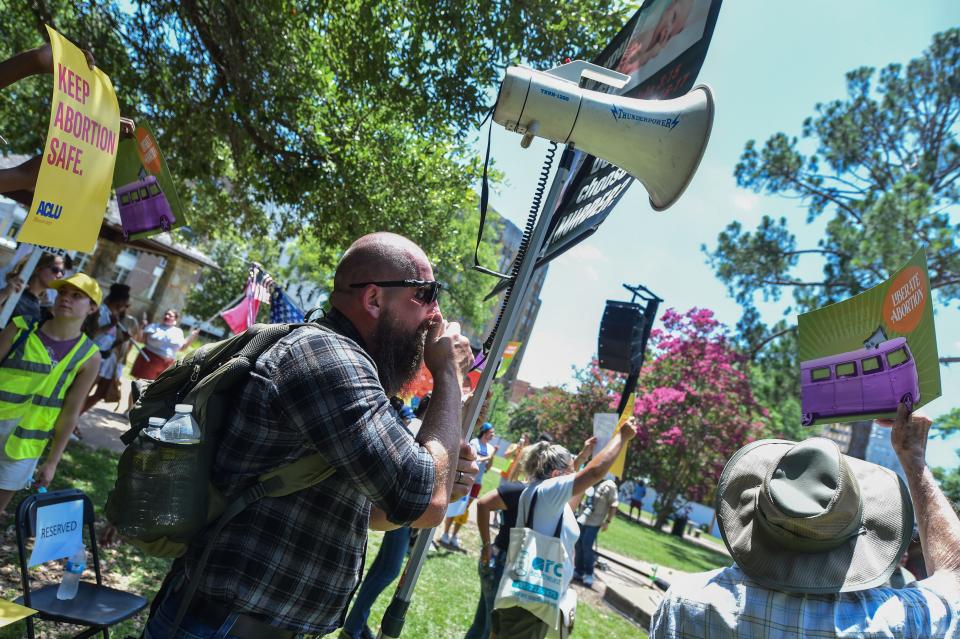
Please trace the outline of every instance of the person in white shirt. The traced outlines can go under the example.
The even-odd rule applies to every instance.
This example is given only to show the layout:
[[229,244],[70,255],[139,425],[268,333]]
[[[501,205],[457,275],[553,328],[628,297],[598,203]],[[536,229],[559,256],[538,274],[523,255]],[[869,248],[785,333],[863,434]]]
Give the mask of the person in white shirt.
[[[576,470],[573,455],[563,446],[542,441],[527,447],[522,464],[529,481],[527,485],[503,482],[498,489],[484,495],[477,501],[477,522],[482,544],[480,559],[481,597],[472,625],[466,634],[467,639],[486,637],[491,630],[500,639],[543,639],[550,629],[545,622],[531,612],[519,606],[493,609],[496,590],[504,572],[510,528],[526,524],[517,520],[523,490],[533,487],[536,500],[533,506],[532,529],[540,533],[554,536],[560,523],[560,538],[566,556],[562,571],[562,600],[573,577],[575,548],[579,533],[579,526],[570,505],[571,500],[580,498],[588,488],[603,479],[622,450],[636,436],[636,421],[630,418],[614,435],[604,448],[582,469]],[[490,542],[490,513],[494,510],[505,510],[505,523],[494,547]]]
[[179,327],[180,313],[174,309],[168,309],[165,313],[162,323],[147,324],[145,318],[141,332],[145,346],[132,367],[131,373],[134,378],[152,380],[174,363],[177,353],[187,348],[197,338],[199,331],[194,329],[187,338]]

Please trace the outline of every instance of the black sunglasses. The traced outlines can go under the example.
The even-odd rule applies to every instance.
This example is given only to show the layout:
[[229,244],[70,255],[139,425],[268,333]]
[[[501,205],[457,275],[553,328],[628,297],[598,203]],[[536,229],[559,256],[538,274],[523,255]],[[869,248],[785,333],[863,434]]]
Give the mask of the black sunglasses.
[[64,269],[56,266],[52,266],[48,269],[55,275],[60,275],[66,272]]
[[443,286],[442,282],[436,281],[429,281],[413,279],[408,279],[404,280],[380,281],[373,281],[351,284],[349,288],[363,288],[369,285],[374,285],[382,287],[394,287],[417,288],[414,299],[423,304],[431,304],[436,301]]

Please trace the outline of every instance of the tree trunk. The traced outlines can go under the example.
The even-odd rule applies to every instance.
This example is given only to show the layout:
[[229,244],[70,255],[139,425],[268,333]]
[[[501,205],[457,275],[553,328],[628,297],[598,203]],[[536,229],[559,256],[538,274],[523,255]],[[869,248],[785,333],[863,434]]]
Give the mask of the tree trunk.
[[865,460],[870,437],[873,425],[873,421],[859,421],[851,423],[851,437],[846,454],[852,457]]

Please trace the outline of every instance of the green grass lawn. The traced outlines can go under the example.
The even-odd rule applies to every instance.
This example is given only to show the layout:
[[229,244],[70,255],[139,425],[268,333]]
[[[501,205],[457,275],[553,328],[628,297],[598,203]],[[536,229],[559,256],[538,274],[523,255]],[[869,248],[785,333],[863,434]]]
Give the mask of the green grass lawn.
[[[475,525],[464,527],[462,538],[469,554],[442,550],[431,553],[422,572],[407,618],[403,637],[415,638],[461,638],[471,622],[479,596],[479,582],[476,565],[479,542]],[[71,445],[66,452],[50,490],[78,487],[88,494],[96,506],[98,522],[103,523],[102,507],[114,483],[117,455],[106,451],[93,451],[83,446]],[[153,598],[169,566],[167,561],[145,556],[131,546],[121,544],[114,548],[100,548],[101,568],[108,585]],[[612,637],[646,637],[646,633],[607,607],[582,602],[578,607],[577,637],[584,639],[608,639]],[[22,593],[11,518],[3,526],[4,536],[0,544],[0,597],[11,601]],[[58,583],[62,570],[55,561],[31,570],[34,588],[43,583]],[[69,637],[79,631],[75,626],[38,622],[38,636],[48,638]],[[143,613],[111,629],[113,637],[139,636],[147,615]],[[376,629],[395,587],[395,582],[378,600],[371,614],[371,626]],[[26,636],[25,624],[21,622],[0,629],[0,639],[19,639]],[[367,555],[368,564],[375,557],[382,537],[381,533],[371,532]],[[26,493],[16,496],[7,512],[13,512]],[[500,474],[492,473],[488,479],[496,486]],[[88,559],[91,570],[85,577],[92,581],[92,561]]]
[[732,563],[729,557],[719,552],[715,552],[664,532],[658,531],[645,524],[640,524],[619,516],[610,525],[607,531],[599,533],[599,547],[630,557],[651,563],[687,572],[698,572],[728,566]]
[[[607,531],[599,533],[599,546],[629,557],[687,572],[698,572],[728,566],[731,562],[729,557],[719,552],[715,552],[666,533],[655,531],[652,527],[653,515],[644,511],[640,517],[649,525],[635,523],[625,518],[619,517],[611,523]],[[481,495],[499,486],[500,478],[499,470],[506,470],[509,464],[507,460],[497,457],[494,461],[494,469],[484,474]],[[723,541],[709,535],[701,535],[701,539],[706,538],[722,547]],[[621,504],[621,512],[627,513],[627,504]]]

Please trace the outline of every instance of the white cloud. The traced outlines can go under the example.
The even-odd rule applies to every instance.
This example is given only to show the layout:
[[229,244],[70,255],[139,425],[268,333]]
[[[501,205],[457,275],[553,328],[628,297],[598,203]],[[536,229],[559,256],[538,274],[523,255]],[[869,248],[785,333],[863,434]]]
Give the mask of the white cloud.
[[575,261],[581,264],[584,262],[608,262],[609,260],[603,251],[595,245],[591,244],[587,241],[577,245],[569,251],[560,260],[564,258]]
[[760,198],[754,193],[738,190],[734,195],[732,201],[734,208],[743,212],[752,212],[757,206]]

